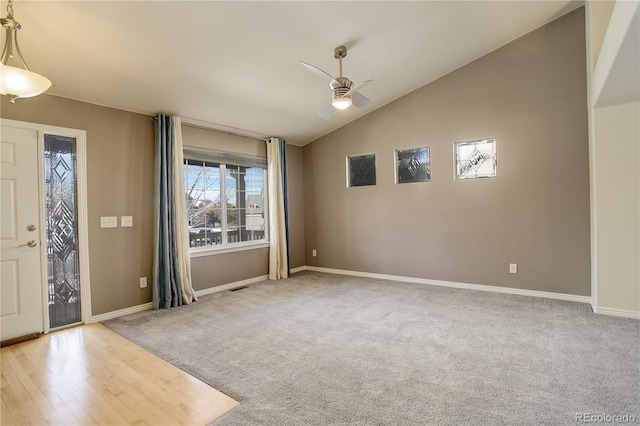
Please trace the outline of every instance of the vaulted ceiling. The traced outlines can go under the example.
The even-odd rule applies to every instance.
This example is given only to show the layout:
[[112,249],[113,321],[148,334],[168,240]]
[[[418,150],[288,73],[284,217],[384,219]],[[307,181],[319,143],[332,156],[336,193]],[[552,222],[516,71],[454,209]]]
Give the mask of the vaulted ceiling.
[[[30,68],[54,81],[50,94],[146,114],[167,113],[206,123],[218,128],[256,136],[279,136],[296,145],[304,145],[484,55],[582,5],[583,1],[302,1],[294,2],[256,1],[16,1],[14,5],[15,18],[24,26],[19,35],[20,46]],[[369,79],[375,80],[361,91],[374,102],[369,107],[342,110],[327,121],[316,113],[331,100],[327,83],[300,65],[298,60],[313,64],[334,76],[338,76],[338,63],[332,50],[339,45],[347,46],[348,54],[343,61],[343,73],[356,83]]]

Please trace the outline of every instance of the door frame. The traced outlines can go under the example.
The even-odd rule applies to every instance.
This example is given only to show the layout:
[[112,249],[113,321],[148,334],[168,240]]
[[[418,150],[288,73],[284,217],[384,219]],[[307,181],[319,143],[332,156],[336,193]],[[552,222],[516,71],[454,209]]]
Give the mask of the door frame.
[[[91,322],[92,316],[89,259],[88,228],[86,146],[86,131],[82,130],[40,124],[1,118],[0,126],[9,126],[27,129],[36,131],[38,135],[38,157],[39,219],[40,241],[45,243],[46,237],[45,229],[46,224],[44,169],[44,135],[48,134],[76,138],[76,147],[77,209],[77,232],[80,275],[80,290],[82,323],[86,324]],[[43,305],[43,332],[47,333],[51,332],[49,317],[48,296],[46,250],[45,244],[41,243],[40,248],[41,267],[43,272],[41,285]]]

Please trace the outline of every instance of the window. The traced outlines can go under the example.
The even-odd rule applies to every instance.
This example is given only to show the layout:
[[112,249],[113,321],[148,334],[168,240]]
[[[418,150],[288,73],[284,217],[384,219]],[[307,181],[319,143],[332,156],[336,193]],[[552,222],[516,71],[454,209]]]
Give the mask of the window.
[[497,171],[496,139],[491,138],[489,139],[484,139],[456,142],[454,143],[455,157],[455,179],[458,180],[497,177]]
[[245,157],[238,155],[189,149],[185,148],[184,157],[184,173],[186,204],[189,229],[190,245],[193,252],[209,248],[247,245],[258,242],[266,242],[267,238],[266,177],[266,159]]

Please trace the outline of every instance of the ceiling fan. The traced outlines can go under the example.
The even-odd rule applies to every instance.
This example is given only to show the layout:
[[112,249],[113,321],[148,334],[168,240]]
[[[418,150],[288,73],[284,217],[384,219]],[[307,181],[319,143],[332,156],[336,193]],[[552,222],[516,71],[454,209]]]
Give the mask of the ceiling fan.
[[347,54],[347,50],[345,46],[339,46],[334,49],[334,57],[339,60],[339,77],[335,78],[321,69],[302,61],[298,61],[305,67],[328,82],[332,95],[332,103],[320,109],[319,114],[325,120],[329,119],[333,113],[333,108],[340,109],[346,109],[353,105],[357,107],[362,107],[372,104],[371,100],[358,92],[365,86],[374,80],[366,80],[354,86],[352,81],[342,75],[342,60]]

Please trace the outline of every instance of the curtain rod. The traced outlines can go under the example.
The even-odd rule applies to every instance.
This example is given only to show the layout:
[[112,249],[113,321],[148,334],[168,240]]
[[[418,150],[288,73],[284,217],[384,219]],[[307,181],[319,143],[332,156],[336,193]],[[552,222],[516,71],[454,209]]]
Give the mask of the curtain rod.
[[222,126],[198,120],[181,117],[181,123],[186,126],[203,129],[210,130],[234,136],[243,137],[250,139],[268,142],[269,138],[265,137],[255,136],[255,133],[238,129],[222,128],[227,126]]
[[[183,117],[179,117],[181,120],[181,124],[191,127],[214,131],[221,133],[265,142],[269,142],[270,138],[263,136],[255,136],[254,132],[245,131],[240,129],[228,130],[232,128],[198,120]],[[157,120],[157,116],[153,116],[152,119],[153,121]]]

